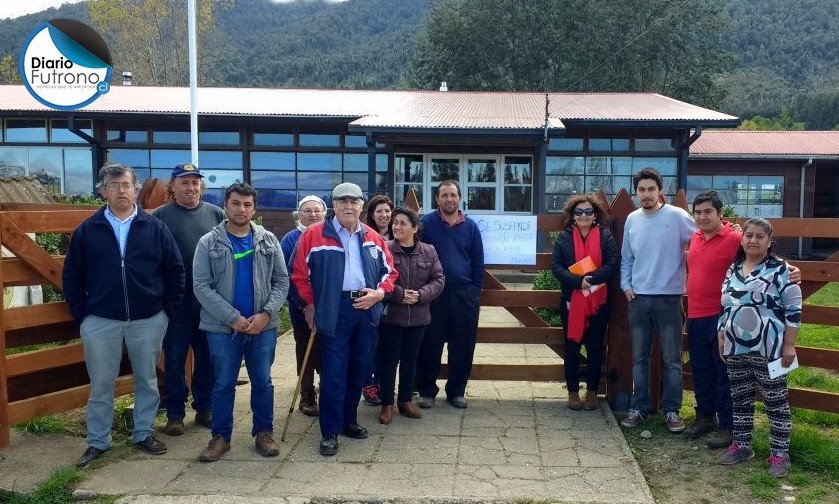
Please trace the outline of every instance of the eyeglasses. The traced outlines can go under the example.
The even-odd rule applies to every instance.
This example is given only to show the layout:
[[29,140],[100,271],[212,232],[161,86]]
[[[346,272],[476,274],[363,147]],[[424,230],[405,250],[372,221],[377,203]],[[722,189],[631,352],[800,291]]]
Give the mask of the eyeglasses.
[[585,208],[587,209],[576,208],[573,212],[575,216],[590,216],[594,215],[595,211],[593,208]]
[[131,189],[135,188],[135,184],[128,182],[124,182],[120,183],[114,182],[106,184],[106,188],[112,191],[116,191],[120,189],[127,191],[131,190]]

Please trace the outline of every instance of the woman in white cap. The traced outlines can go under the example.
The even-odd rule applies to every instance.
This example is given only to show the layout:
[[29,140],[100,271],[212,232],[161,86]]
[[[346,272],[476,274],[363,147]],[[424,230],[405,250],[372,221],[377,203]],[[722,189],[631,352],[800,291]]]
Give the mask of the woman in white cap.
[[[314,370],[320,371],[320,347],[316,339],[313,344],[305,370],[301,370],[303,360],[310,335],[310,332],[303,313],[299,308],[300,303],[294,301],[297,292],[293,285],[289,287],[288,300],[289,314],[294,334],[298,376],[302,371],[300,410],[306,416],[319,416],[319,411],[314,384]],[[326,203],[316,195],[308,195],[301,199],[296,210],[293,214],[297,225],[283,237],[280,243],[288,269],[291,267],[290,263],[293,251],[303,231],[309,226],[324,220],[326,212]]]

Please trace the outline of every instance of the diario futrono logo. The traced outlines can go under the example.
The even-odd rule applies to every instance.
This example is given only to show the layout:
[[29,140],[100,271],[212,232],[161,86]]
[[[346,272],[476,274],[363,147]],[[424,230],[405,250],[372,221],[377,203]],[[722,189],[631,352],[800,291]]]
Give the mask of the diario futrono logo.
[[73,110],[89,104],[108,91],[112,68],[111,56],[106,44],[100,35],[86,24],[71,19],[56,19],[42,23],[29,35],[22,48],[19,61],[19,69],[24,85],[33,97],[46,106],[61,110]]

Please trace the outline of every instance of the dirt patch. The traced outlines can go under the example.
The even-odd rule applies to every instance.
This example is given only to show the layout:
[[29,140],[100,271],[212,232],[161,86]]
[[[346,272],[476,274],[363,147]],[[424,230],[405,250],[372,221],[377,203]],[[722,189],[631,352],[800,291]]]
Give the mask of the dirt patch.
[[[792,472],[785,479],[776,479],[767,475],[766,454],[758,450],[755,459],[731,467],[721,466],[715,462],[724,451],[705,448],[704,437],[694,441],[686,441],[682,435],[670,433],[666,428],[661,415],[655,415],[639,427],[632,429],[621,428],[658,504],[710,504],[733,502],[744,504],[775,502],[792,502],[808,504],[839,503],[839,484],[822,475],[804,471],[796,467],[794,458]],[[641,438],[642,430],[648,430],[653,435],[648,439]]]

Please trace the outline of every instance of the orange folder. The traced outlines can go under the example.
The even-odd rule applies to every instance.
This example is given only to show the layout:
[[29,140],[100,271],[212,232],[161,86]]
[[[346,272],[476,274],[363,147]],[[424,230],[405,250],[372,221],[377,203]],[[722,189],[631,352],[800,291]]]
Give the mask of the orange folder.
[[[595,264],[591,256],[586,256],[586,257],[570,266],[568,268],[571,273],[583,276],[589,274],[597,269]],[[591,287],[591,289],[582,291],[584,296],[588,297],[592,293],[598,290],[604,286],[604,284],[599,284]]]
[[596,266],[591,256],[586,256],[586,257],[570,266],[568,268],[570,272],[576,275],[584,275],[588,273],[592,272],[596,270]]

